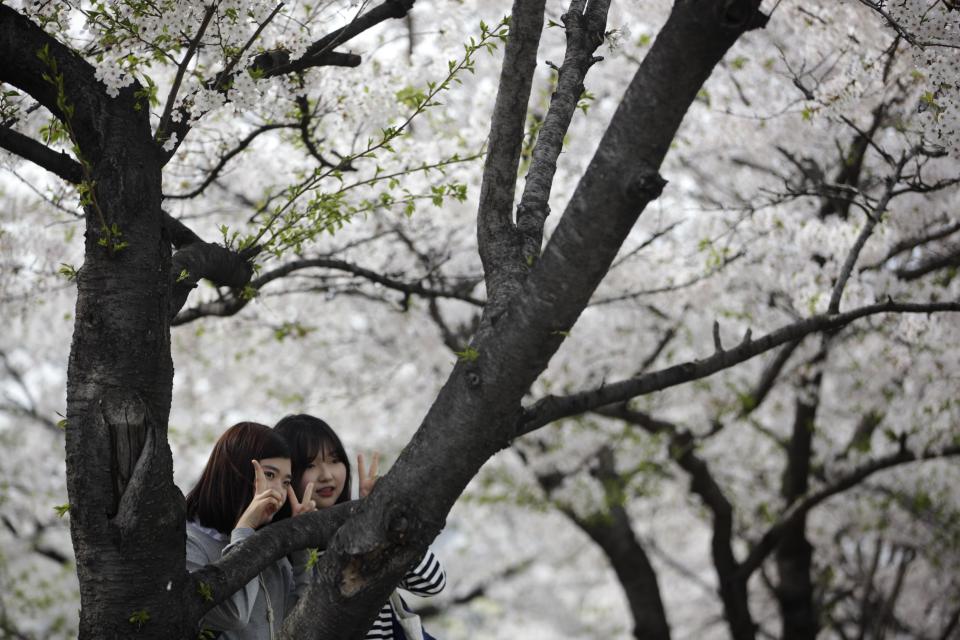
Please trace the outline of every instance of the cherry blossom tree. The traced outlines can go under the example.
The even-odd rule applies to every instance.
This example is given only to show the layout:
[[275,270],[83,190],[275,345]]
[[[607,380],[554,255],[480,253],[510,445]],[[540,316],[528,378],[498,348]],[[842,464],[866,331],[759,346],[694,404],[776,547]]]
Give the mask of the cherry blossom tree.
[[[590,518],[549,460],[550,438],[519,445],[543,492],[604,549],[618,569],[613,532],[630,533],[626,505],[610,499],[628,489],[621,435],[604,431],[623,423],[658,435],[713,516],[713,553],[725,618],[734,637],[755,637],[748,581],[773,552],[780,572],[771,589],[786,621],[812,619],[792,603],[810,603],[809,563],[789,553],[805,545],[805,517],[821,501],[883,467],[952,454],[941,434],[914,443],[903,425],[893,428],[895,451],[835,475],[812,468],[808,426],[818,413],[826,366],[851,367],[830,355],[876,316],[957,311],[951,281],[921,289],[896,282],[934,281],[950,259],[926,271],[956,230],[952,220],[925,219],[862,267],[861,254],[894,202],[951,192],[952,176],[937,177],[945,151],[914,131],[886,138],[888,113],[932,102],[921,86],[875,100],[873,121],[858,122],[842,111],[844,74],[828,74],[829,61],[809,69],[781,47],[782,67],[807,101],[793,114],[801,120],[831,119],[831,135],[797,149],[783,143],[773,163],[742,154],[720,159],[744,170],[728,184],[714,184],[682,146],[705,152],[715,121],[677,131],[689,108],[718,99],[718,88],[704,83],[740,35],[767,24],[758,2],[676,3],[648,51],[607,123],[593,159],[557,194],[556,163],[573,114],[590,106],[583,86],[607,27],[607,3],[574,3],[562,9],[567,48],[542,114],[533,113],[534,144],[523,143],[544,4],[516,3],[491,123],[476,219],[483,294],[476,276],[442,277],[443,253],[424,248],[402,228],[380,230],[409,250],[408,260],[429,275],[415,280],[332,256],[304,252],[322,233],[380,205],[415,206],[419,194],[384,192],[352,202],[343,193],[396,180],[373,156],[403,143],[404,119],[343,154],[318,135],[318,121],[330,107],[308,90],[319,66],[358,64],[357,56],[336,51],[348,39],[410,8],[394,1],[364,13],[320,39],[275,7],[196,7],[194,19],[152,8],[77,7],[97,36],[92,44],[73,32],[69,11],[2,8],[5,50],[25,63],[4,72],[10,114],[0,144],[77,186],[86,217],[84,264],[63,269],[77,279],[78,297],[66,417],[69,515],[81,589],[81,637],[191,636],[202,613],[255,575],[258,568],[296,547],[326,545],[318,583],[286,627],[291,637],[359,637],[397,579],[433,539],[460,493],[491,455],[547,424],[592,412],[603,417],[585,461],[603,489],[601,519]],[[420,297],[458,360],[415,436],[369,500],[264,529],[248,547],[198,575],[182,572],[182,499],[173,483],[167,432],[172,380],[169,328],[203,316],[238,314],[259,291],[311,268],[350,274],[402,295],[401,305]],[[738,560],[734,547],[732,509],[697,448],[728,437],[727,420],[747,422],[766,405],[771,388],[796,395],[795,429],[784,435],[759,425],[787,455],[782,511],[765,529],[742,532],[754,546]],[[224,247],[206,241],[162,207],[217,187],[230,161],[267,133],[287,129],[306,153],[291,182],[249,202],[250,227],[224,226]],[[669,312],[640,302],[647,355],[590,368],[585,377],[566,374],[583,357],[567,355],[582,333],[590,337],[597,310],[656,295],[676,298]],[[720,375],[737,387],[758,373],[759,385],[738,396],[739,410],[701,400],[704,429],[692,430],[627,404],[635,398],[664,398],[672,387]],[[659,168],[672,143],[681,147],[676,160],[698,184],[681,186],[681,193],[735,212],[700,225],[636,227],[637,216],[664,190]],[[683,295],[685,281],[655,282],[648,266],[664,264],[685,246],[707,258],[707,271],[691,278],[725,286],[732,308],[749,315],[722,324],[704,316],[725,310]],[[217,112],[229,100],[239,114],[257,112],[260,87],[269,82],[279,110],[241,135],[225,128],[225,146],[189,147],[204,122],[236,119]],[[501,39],[506,25],[485,28],[443,78],[397,97],[415,113],[423,112],[472,60],[471,52]],[[647,602],[631,602],[637,629],[668,633],[649,570],[627,595],[642,592]],[[735,278],[738,260],[768,273],[770,288],[743,292]],[[180,310],[201,277],[223,286],[221,293]],[[468,155],[443,155],[434,161],[408,164],[399,174],[456,166]],[[807,228],[781,212],[814,201],[820,222]],[[422,195],[442,203],[462,194],[456,182],[440,181]],[[722,88],[756,101],[736,80],[740,57],[721,63],[731,78]],[[777,252],[774,247],[792,234],[821,251]],[[200,181],[183,176],[204,152],[210,154]],[[790,261],[801,264],[792,283],[771,276]],[[774,351],[766,369],[730,368]],[[30,120],[45,110],[55,118],[41,133]],[[526,164],[526,188],[515,204],[516,174]],[[162,85],[148,75],[149,64],[167,65]],[[824,149],[839,141],[842,151],[838,167]],[[583,391],[555,392],[554,378]],[[863,287],[873,273],[894,282]],[[338,291],[330,279],[306,288]],[[319,9],[299,22],[323,24]],[[745,333],[730,347],[731,324]],[[881,424],[866,411],[864,431]],[[168,96],[150,113],[151,95]],[[692,336],[674,352],[676,335]],[[283,336],[304,328],[283,324]],[[860,230],[846,222],[862,214]],[[806,268],[822,258],[821,273]],[[476,318],[452,304],[477,309]],[[666,207],[681,200],[667,192]],[[675,260],[676,272],[694,271]]]

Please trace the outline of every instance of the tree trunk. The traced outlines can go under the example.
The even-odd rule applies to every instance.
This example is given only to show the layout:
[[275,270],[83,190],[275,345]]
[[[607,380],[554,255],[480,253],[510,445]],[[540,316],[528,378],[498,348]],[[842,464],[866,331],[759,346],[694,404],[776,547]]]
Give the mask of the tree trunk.
[[182,495],[172,482],[172,456],[166,439],[173,378],[168,320],[170,245],[161,228],[161,164],[151,137],[146,109],[135,111],[132,87],[115,99],[103,101],[79,143],[90,165],[88,178],[93,184],[93,201],[86,206],[85,261],[77,276],[78,292],[74,335],[68,368],[66,454],[71,530],[81,594],[80,638],[179,638],[195,635],[180,615],[185,579],[184,508]]
[[[783,640],[814,640],[819,630],[818,614],[815,606],[811,573],[813,548],[806,537],[806,514],[795,525],[786,531],[775,552],[775,559],[778,571],[778,581],[775,591],[781,613]],[[826,338],[823,346],[810,365],[815,368],[814,374],[804,380],[796,403],[793,429],[788,451],[788,460],[783,479],[782,494],[788,506],[808,491],[813,437],[822,376],[822,365],[826,355]]]
[[568,512],[569,517],[599,545],[610,561],[627,598],[634,623],[633,636],[638,640],[670,640],[670,630],[661,598],[656,574],[645,551],[633,532],[628,515],[621,505],[612,505],[607,513],[595,519],[581,519]]

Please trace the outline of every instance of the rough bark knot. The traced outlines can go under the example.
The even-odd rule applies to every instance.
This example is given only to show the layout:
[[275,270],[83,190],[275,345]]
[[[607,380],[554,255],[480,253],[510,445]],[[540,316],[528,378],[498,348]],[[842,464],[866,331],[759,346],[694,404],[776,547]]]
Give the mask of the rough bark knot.
[[667,182],[663,177],[656,173],[643,172],[636,175],[627,182],[625,192],[629,198],[649,201],[654,200],[660,196]]

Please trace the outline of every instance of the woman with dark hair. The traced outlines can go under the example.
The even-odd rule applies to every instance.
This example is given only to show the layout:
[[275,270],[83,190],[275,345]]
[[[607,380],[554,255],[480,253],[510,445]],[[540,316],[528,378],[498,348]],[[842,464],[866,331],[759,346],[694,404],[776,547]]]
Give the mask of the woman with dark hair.
[[[215,561],[241,544],[259,528],[268,524],[288,500],[293,515],[315,510],[316,505],[311,496],[312,487],[307,487],[299,501],[292,487],[290,451],[284,438],[265,425],[243,421],[227,429],[217,441],[201,477],[186,499],[187,517],[186,557],[188,570],[193,571]],[[309,552],[303,551],[293,556],[293,565],[285,558],[263,569],[258,576],[206,615],[201,623],[204,628],[222,632],[222,640],[272,640],[279,629],[283,618],[309,583],[309,574],[306,568]]]
[[[312,495],[318,509],[326,508],[350,500],[351,477],[349,460],[342,443],[336,433],[325,421],[307,414],[287,415],[275,425],[274,429],[286,439],[291,451],[293,487],[299,497]],[[439,593],[445,587],[445,574],[436,556],[428,549],[419,564],[408,572],[399,587],[418,595],[425,596]],[[381,640],[399,640],[403,631],[399,629],[399,619],[391,602],[386,602],[365,638]],[[368,473],[361,453],[357,456],[360,499],[368,495],[376,483],[379,454],[374,453]],[[398,598],[390,598],[403,606],[403,601]]]

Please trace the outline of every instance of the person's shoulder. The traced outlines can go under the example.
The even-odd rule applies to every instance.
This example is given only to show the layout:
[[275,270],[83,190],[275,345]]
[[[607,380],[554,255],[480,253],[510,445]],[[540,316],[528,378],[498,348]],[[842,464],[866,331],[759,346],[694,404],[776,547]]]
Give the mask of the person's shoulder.
[[192,548],[201,549],[206,556],[217,556],[227,542],[224,536],[214,529],[206,527],[195,521],[188,521],[186,524],[186,538],[188,551]]

